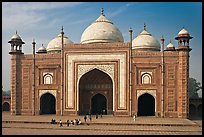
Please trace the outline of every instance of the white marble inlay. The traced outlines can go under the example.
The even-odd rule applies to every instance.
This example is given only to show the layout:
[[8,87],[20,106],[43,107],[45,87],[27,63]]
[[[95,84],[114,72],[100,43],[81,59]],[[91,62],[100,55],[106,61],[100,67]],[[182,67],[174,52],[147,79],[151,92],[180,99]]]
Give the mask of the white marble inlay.
[[142,95],[146,93],[147,93],[153,96],[155,100],[155,113],[156,111],[156,101],[157,103],[156,98],[156,90],[137,90],[137,100],[138,102],[138,98]]
[[93,65],[78,65],[78,76],[77,80],[78,80],[82,77],[81,76],[90,71],[94,69],[96,69],[100,70],[105,73],[107,73],[111,78],[113,82],[114,80],[114,65],[104,65],[97,64]]
[[[88,72],[94,69],[98,69],[107,74],[111,77],[113,84],[113,112],[114,110],[114,104],[115,104],[114,100],[115,94],[114,96],[115,92],[114,79],[114,64],[104,65],[99,64],[89,65],[84,64],[82,65],[78,65],[78,70],[77,68],[78,72],[77,85],[77,89],[78,89],[77,93],[79,92],[79,82],[81,77]],[[77,104],[77,112],[79,109],[79,104]],[[79,100],[78,96],[80,95],[77,94],[77,100]]]
[[[106,53],[102,53],[100,54],[77,54],[79,55],[73,54],[67,54],[66,58],[67,72],[67,77],[68,79],[66,85],[67,83],[66,93],[65,93],[67,98],[66,103],[66,107],[70,108],[74,108],[74,96],[75,98],[73,86],[75,68],[74,70],[74,63],[72,62],[76,61],[80,62],[81,61],[85,62],[86,61],[90,63],[92,61],[94,62],[99,61],[103,61],[103,62],[112,60],[113,61],[117,60],[120,64],[119,73],[120,77],[119,82],[118,80],[120,86],[119,89],[119,98],[120,102],[119,107],[125,108],[125,87],[126,81],[125,83],[126,65],[125,67],[126,62],[126,58],[125,53],[112,53],[111,55]],[[105,71],[105,66],[98,64],[100,65],[95,65],[94,68],[96,67],[97,68],[104,72]],[[110,71],[107,71],[109,72],[106,72],[112,79],[114,75],[110,74],[114,72]],[[78,78],[80,78],[86,72],[80,72]],[[87,72],[91,70],[86,70]],[[89,69],[93,69],[93,66],[92,68]],[[108,68],[111,69],[111,68],[112,67]],[[77,87],[76,84],[75,87]],[[78,92],[77,90],[76,92]]]
[[56,99],[56,90],[39,90],[39,99],[43,94],[48,93],[52,94]]

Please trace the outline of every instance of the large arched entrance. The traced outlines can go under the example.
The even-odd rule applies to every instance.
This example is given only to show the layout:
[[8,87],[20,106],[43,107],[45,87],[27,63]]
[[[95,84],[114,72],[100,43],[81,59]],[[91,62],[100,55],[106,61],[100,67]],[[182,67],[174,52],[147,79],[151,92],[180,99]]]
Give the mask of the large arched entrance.
[[84,115],[82,114],[92,113],[94,114],[101,110],[97,110],[99,109],[105,109],[107,115],[108,114],[112,114],[113,112],[113,83],[111,77],[107,74],[97,69],[93,69],[82,76],[79,82],[79,114]]
[[153,96],[147,93],[146,93],[142,95],[138,98],[138,116],[155,116],[155,100]]
[[8,102],[4,102],[3,105],[3,111],[10,111],[10,106]]
[[56,102],[55,98],[52,94],[48,93],[46,93],[42,95],[40,99],[40,112],[41,116],[43,114],[56,114]]
[[103,114],[106,114],[107,106],[107,102],[105,96],[101,94],[96,94],[96,95],[92,97],[91,104],[91,113],[94,114],[99,114],[103,112]]

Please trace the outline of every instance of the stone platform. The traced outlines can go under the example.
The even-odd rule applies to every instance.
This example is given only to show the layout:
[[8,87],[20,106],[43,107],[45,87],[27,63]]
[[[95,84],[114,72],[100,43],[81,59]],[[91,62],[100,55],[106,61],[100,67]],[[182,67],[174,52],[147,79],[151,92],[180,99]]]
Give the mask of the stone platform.
[[88,116],[86,123],[84,120],[84,116],[65,116],[47,115],[27,116],[18,115],[14,116],[11,116],[10,113],[6,112],[3,112],[2,119],[2,123],[27,123],[46,124],[51,123],[51,119],[55,119],[58,124],[60,119],[61,121],[62,119],[63,124],[66,124],[67,119],[68,120],[81,119],[82,123],[82,125],[87,123],[93,125],[128,125],[147,126],[202,126],[197,123],[193,121],[188,119],[176,118],[157,118],[153,116],[137,117],[135,121],[134,121],[132,117],[121,117],[109,115],[104,115],[101,117],[100,115],[96,120],[96,116],[94,115],[92,115],[92,120],[90,121]]

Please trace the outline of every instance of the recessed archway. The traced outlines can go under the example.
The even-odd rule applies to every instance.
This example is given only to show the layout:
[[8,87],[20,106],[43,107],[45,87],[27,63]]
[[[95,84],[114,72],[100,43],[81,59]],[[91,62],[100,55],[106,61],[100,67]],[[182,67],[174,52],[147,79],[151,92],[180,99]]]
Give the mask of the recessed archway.
[[146,93],[142,95],[138,98],[138,116],[155,116],[155,100],[153,96],[147,93]]
[[[94,107],[98,107],[105,107],[106,111],[106,114],[112,114],[113,112],[113,83],[111,77],[107,74],[102,71],[97,69],[93,69],[85,74],[80,78],[79,85],[79,114],[95,113],[94,114],[98,111],[98,109]],[[92,102],[96,102],[100,104],[100,103],[107,104],[103,106],[97,105],[93,105]],[[96,99],[99,99],[99,102],[96,101]]]
[[190,104],[189,107],[189,114],[191,118],[194,117],[196,117],[196,106],[192,104]]
[[91,100],[91,113],[94,114],[99,114],[103,112],[103,114],[107,114],[107,101],[105,96],[101,94],[97,94],[93,96]]
[[10,104],[8,102],[4,102],[3,105],[3,111],[10,111]]
[[56,101],[55,97],[51,94],[50,93],[46,93],[42,95],[40,99],[40,113],[41,115],[46,114],[56,114]]
[[199,118],[200,117],[202,117],[202,104],[199,104],[197,110]]

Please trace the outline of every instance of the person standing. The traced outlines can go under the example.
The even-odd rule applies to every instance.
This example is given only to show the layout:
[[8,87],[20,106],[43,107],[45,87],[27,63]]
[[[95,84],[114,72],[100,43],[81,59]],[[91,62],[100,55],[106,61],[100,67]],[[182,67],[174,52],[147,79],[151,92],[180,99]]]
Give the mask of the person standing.
[[60,118],[60,122],[58,123],[60,123],[60,127],[62,127],[62,122]]
[[98,113],[96,113],[96,119],[98,119]]
[[92,118],[91,113],[89,116],[90,121],[91,123]]
[[133,118],[134,121],[136,121],[136,115],[134,115]]
[[85,114],[84,119],[85,124],[86,122],[87,116]]
[[101,109],[101,119],[102,117],[103,111]]
[[68,119],[67,121],[67,125],[68,127],[70,123]]

